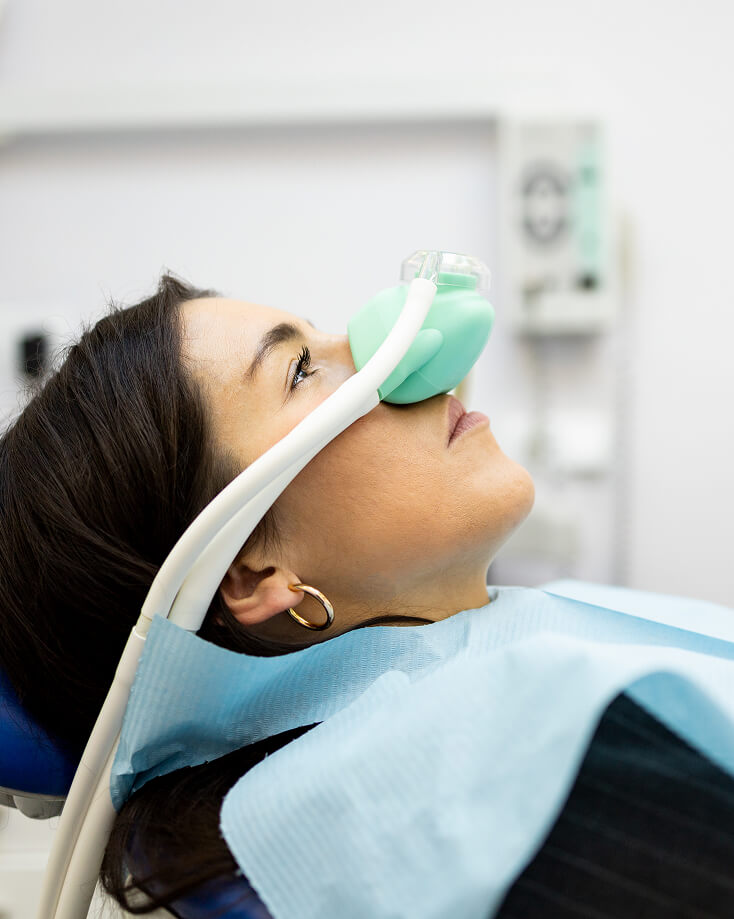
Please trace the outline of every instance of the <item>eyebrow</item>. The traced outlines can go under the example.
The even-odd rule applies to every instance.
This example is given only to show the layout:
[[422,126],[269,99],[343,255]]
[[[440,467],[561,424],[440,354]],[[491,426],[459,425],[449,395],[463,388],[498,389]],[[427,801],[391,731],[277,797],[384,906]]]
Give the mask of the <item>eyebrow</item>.
[[[303,330],[290,323],[281,323],[268,330],[260,341],[255,355],[245,375],[246,383],[252,383],[255,375],[260,367],[274,349],[283,344],[303,337]],[[315,330],[313,323],[307,319],[305,321]]]

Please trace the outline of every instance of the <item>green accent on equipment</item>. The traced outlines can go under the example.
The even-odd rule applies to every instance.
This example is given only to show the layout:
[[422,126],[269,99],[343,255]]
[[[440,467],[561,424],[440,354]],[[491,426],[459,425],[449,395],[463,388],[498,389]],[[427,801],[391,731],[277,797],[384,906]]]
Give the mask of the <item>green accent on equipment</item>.
[[[378,394],[382,401],[399,404],[414,403],[454,389],[467,375],[487,343],[494,319],[494,310],[487,300],[476,291],[477,279],[466,273],[440,272],[436,294],[423,326],[400,363],[379,389]],[[382,344],[398,318],[406,301],[408,285],[399,285],[379,292],[348,322],[348,337],[356,369],[360,371]]]
[[475,276],[453,272],[440,272],[438,276],[438,285],[447,285],[467,288],[472,289],[476,289],[477,285],[477,280]]

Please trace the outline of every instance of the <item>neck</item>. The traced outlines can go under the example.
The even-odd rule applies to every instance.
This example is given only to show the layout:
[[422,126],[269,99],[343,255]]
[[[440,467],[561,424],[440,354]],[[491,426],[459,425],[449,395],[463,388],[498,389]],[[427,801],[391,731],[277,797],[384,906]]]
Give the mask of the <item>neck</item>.
[[340,607],[342,611],[340,633],[361,625],[380,625],[413,626],[444,620],[464,610],[480,608],[489,602],[486,580],[486,566],[482,571],[470,576],[465,573],[454,577],[443,576],[431,581],[426,577],[417,581],[410,590],[387,598],[373,595],[351,604],[345,599]]

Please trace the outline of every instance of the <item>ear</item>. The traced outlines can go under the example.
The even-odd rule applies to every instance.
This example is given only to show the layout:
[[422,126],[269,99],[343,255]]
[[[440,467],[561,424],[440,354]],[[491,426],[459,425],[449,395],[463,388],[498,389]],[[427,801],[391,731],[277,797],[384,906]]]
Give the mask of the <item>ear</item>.
[[245,625],[252,625],[263,622],[285,611],[290,607],[294,607],[305,598],[304,591],[291,591],[287,585],[301,582],[296,574],[284,568],[268,567],[261,571],[254,570],[241,561],[235,560],[230,567],[222,580],[219,590],[228,608],[239,622]]

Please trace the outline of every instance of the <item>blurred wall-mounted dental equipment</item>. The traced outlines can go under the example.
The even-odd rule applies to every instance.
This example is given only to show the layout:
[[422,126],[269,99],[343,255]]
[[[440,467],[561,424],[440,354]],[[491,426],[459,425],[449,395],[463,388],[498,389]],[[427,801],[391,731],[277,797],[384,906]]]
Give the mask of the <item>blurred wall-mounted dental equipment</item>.
[[606,175],[601,124],[577,121],[519,121],[508,119],[499,124],[500,199],[499,234],[502,277],[502,302],[513,327],[520,332],[541,335],[598,333],[610,327],[614,315],[610,263],[610,225],[607,210]]
[[[498,170],[498,306],[514,341],[509,345],[516,365],[524,369],[524,390],[516,421],[517,455],[527,463],[536,484],[536,501],[533,513],[501,553],[491,575],[508,583],[538,583],[552,576],[576,576],[593,571],[599,580],[624,580],[624,548],[626,533],[626,461],[621,420],[628,398],[629,322],[618,321],[624,304],[621,273],[617,255],[619,235],[612,216],[610,179],[603,122],[589,118],[544,115],[536,119],[519,113],[499,120],[497,134]],[[600,519],[610,524],[599,528]]]

